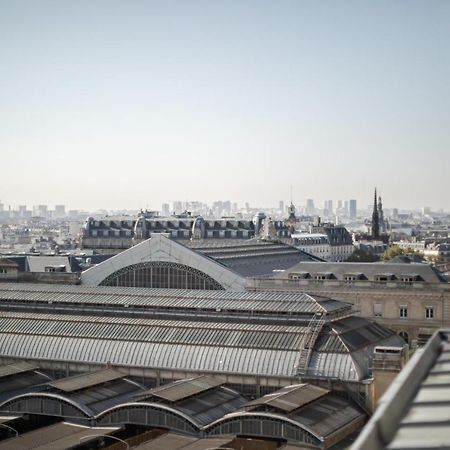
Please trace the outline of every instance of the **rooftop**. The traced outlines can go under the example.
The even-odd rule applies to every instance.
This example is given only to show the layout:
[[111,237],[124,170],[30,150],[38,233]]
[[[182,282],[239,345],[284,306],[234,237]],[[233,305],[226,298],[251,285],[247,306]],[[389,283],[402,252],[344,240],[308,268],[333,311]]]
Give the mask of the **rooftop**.
[[36,430],[25,433],[13,438],[4,440],[0,442],[0,450],[50,450],[68,449],[79,445],[81,438],[85,442],[96,439],[95,435],[107,435],[117,431],[120,427],[89,427],[70,424],[64,422],[60,422],[53,425],[40,428]]
[[168,309],[179,309],[223,311],[271,312],[284,313],[322,313],[349,310],[351,306],[343,302],[324,297],[310,295],[297,292],[259,292],[214,290],[210,291],[200,290],[160,289],[115,287],[99,286],[93,287],[73,285],[56,285],[16,283],[0,283],[0,301],[18,301],[22,302],[52,304],[107,305],[119,307],[128,307],[132,306],[151,309],[163,308]]
[[449,431],[450,411],[450,397],[449,393],[450,377],[450,329],[445,329],[435,333],[424,348],[417,351],[388,389],[379,402],[378,409],[353,446],[351,450],[379,450],[383,449],[396,450],[436,449],[450,448],[450,435]]
[[406,277],[413,276],[417,277],[417,281],[421,281],[429,283],[441,283],[446,281],[443,277],[440,272],[428,264],[416,263],[393,263],[387,262],[381,263],[354,263],[342,262],[338,263],[332,262],[301,262],[275,277],[280,278],[288,278],[289,274],[298,273],[309,273],[313,279],[315,274],[327,272],[333,274],[334,278],[341,281],[345,281],[345,276],[356,273],[361,274],[361,279],[371,281],[377,276],[385,274],[390,274],[397,280],[401,281],[402,277]]

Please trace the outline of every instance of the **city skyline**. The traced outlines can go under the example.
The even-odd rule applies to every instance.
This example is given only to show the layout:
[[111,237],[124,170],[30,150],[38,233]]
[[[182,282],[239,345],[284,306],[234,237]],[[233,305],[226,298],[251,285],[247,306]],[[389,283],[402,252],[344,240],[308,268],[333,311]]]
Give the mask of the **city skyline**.
[[94,2],[0,1],[0,53],[3,69],[0,74],[0,147],[2,151],[2,203],[15,205],[66,204],[71,209],[155,209],[170,199],[198,199],[207,203],[219,198],[262,206],[290,200],[291,185],[295,205],[313,197],[320,207],[326,199],[356,199],[361,206],[371,204],[374,185],[379,187],[386,208],[419,209],[424,206],[450,211],[448,168],[450,164],[450,136],[447,129],[450,118],[450,62],[445,56],[450,51],[449,1],[353,1],[211,2],[207,1],[141,2],[98,1]]
[[[229,204],[223,207],[229,210],[229,215],[239,211],[252,210],[277,210],[282,211],[287,215],[289,211],[290,200],[280,199],[272,204],[252,204],[248,201],[236,202],[231,199],[215,199],[209,202],[201,200],[167,200],[159,204],[141,206],[137,208],[123,207],[116,206],[112,208],[105,208],[101,206],[97,208],[91,209],[84,207],[75,208],[70,205],[49,203],[50,204],[32,204],[22,203],[17,205],[6,202],[0,198],[0,212],[29,212],[36,216],[36,212],[45,210],[45,214],[57,213],[59,216],[76,212],[98,213],[102,211],[107,213],[123,211],[129,212],[143,210],[156,211],[163,215],[179,214],[184,211],[191,212],[200,208],[208,207],[214,213],[219,206],[216,204]],[[296,214],[311,215],[334,215],[347,215],[355,217],[356,212],[372,212],[373,204],[369,202],[360,202],[355,199],[337,199],[319,200],[308,198],[302,202],[293,200],[293,204],[296,209]],[[429,205],[413,208],[406,208],[400,205],[390,205],[386,206],[383,199],[384,210],[401,212],[403,211],[429,213],[449,213],[449,211],[442,208],[432,209]],[[332,206],[330,210],[329,201]]]

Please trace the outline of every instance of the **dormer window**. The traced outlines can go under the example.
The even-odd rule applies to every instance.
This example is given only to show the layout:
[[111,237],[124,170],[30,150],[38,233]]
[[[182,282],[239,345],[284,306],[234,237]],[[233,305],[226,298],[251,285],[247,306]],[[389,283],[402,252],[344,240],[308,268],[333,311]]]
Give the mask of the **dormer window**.
[[308,272],[294,272],[289,274],[289,279],[306,279],[310,278],[310,273]]
[[345,282],[350,284],[358,280],[364,279],[363,278],[363,274],[361,273],[348,273],[343,275],[343,279]]
[[319,281],[332,279],[334,278],[334,274],[330,272],[319,272],[314,275],[314,279]]
[[410,285],[419,280],[420,277],[416,274],[405,274],[400,276],[400,281],[405,284]]

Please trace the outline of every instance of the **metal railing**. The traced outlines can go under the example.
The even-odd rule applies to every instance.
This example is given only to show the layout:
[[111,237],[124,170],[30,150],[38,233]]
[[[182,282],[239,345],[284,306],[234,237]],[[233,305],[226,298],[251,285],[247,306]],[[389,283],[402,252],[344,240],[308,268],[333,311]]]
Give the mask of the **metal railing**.
[[305,337],[302,349],[300,351],[300,355],[297,366],[297,375],[301,376],[306,374],[308,370],[308,367],[313,348],[317,338],[325,322],[324,314],[320,313],[316,313],[310,321],[308,325],[308,328],[305,334]]

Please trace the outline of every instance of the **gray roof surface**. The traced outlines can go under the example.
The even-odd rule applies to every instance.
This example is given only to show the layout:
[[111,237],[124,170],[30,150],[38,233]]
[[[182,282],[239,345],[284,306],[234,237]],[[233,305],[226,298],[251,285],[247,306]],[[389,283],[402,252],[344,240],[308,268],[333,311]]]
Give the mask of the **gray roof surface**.
[[[195,424],[199,432],[231,417],[248,417],[261,415],[290,423],[295,422],[301,427],[313,433],[322,439],[349,425],[355,420],[362,419],[365,415],[353,407],[350,401],[331,395],[327,390],[305,384],[284,388],[255,402],[248,403],[246,399],[236,391],[223,386],[213,386],[214,380],[207,377],[198,377],[193,379],[183,380],[179,384],[191,384],[196,380],[202,379],[204,388],[210,387],[206,390],[198,391],[187,397],[178,396],[166,398],[157,397],[153,399],[137,402],[136,392],[144,392],[142,387],[125,378],[107,381],[76,391],[59,393],[57,389],[52,387],[44,392],[40,390],[40,385],[36,386],[37,390],[30,389],[28,398],[32,401],[30,408],[35,408],[36,400],[46,398],[47,402],[42,402],[43,413],[59,416],[61,412],[50,400],[62,401],[78,407],[92,420],[100,420],[112,410],[124,412],[118,422],[128,423],[128,413],[139,408],[151,411],[159,410],[186,419]],[[63,428],[46,428],[38,430],[47,437],[37,437],[34,443],[39,448],[46,445],[50,448],[59,448],[59,439],[69,442],[72,435]],[[23,403],[23,398],[15,399],[12,393],[4,403],[3,410],[14,411],[18,408],[23,412],[27,412],[27,402]],[[265,405],[272,407],[275,412],[244,412],[243,407]],[[155,439],[149,442],[150,448],[159,448],[156,444],[163,442],[175,444],[184,440],[172,436],[169,440]],[[19,439],[7,441],[19,443],[24,448],[32,442],[33,436],[30,432]],[[154,390],[159,393],[165,389],[169,391],[178,383],[172,383]],[[189,442],[184,439],[185,443],[193,444],[198,441],[192,438]],[[191,448],[206,448],[199,444]],[[71,377],[66,380],[70,382],[75,378]],[[68,414],[72,417],[73,412],[63,413]]]
[[167,433],[157,437],[148,442],[143,443],[134,448],[137,450],[159,450],[163,449],[172,450],[178,450],[182,448],[185,449],[187,445],[198,441],[198,439],[194,437],[185,436],[178,434],[171,433]]
[[420,280],[430,283],[440,283],[444,281],[440,273],[429,264],[413,263],[394,263],[384,262],[377,263],[323,262],[302,262],[290,268],[283,273],[277,275],[277,278],[287,278],[290,273],[294,273],[305,272],[310,273],[313,278],[315,273],[331,272],[339,280],[344,280],[344,275],[356,273],[361,273],[369,281],[373,281],[377,275],[386,274],[393,274],[398,280],[403,276],[408,276],[412,274],[419,276]]
[[329,393],[329,391],[320,387],[308,384],[300,384],[298,385],[288,386],[247,403],[245,406],[246,410],[250,407],[265,405],[280,409],[286,412],[291,412]]
[[51,266],[64,266],[66,272],[72,272],[68,256],[49,256],[42,255],[38,256],[27,256],[27,261],[30,272],[45,272],[45,268]]
[[227,445],[232,439],[229,437],[214,437],[212,438],[208,438],[200,439],[192,443],[185,446],[182,450],[209,450],[213,449],[217,447],[227,447]]
[[4,357],[11,357],[38,360],[50,359],[60,361],[66,361],[101,364],[109,363],[120,366],[164,368],[179,370],[209,371],[223,373],[257,374],[279,376],[292,376],[299,357],[298,349],[286,350],[240,347],[213,346],[209,343],[189,344],[184,343],[174,344],[169,344],[154,342],[137,342],[128,340],[108,339],[100,339],[94,340],[90,338],[58,337],[43,335],[21,335],[0,333],[0,355]]
[[265,325],[242,323],[227,323],[219,322],[162,320],[123,318],[111,316],[98,318],[94,316],[71,316],[64,314],[49,314],[6,312],[0,310],[0,333],[43,336],[74,337],[83,337],[93,339],[119,339],[128,341],[164,343],[169,344],[187,344],[213,346],[261,348],[278,350],[298,348],[301,344],[303,337],[307,330],[306,326]]
[[330,435],[356,419],[364,418],[364,414],[347,400],[333,395],[327,395],[293,413],[290,418],[308,427],[317,435],[325,437]]
[[227,414],[236,411],[245,404],[247,400],[235,391],[225,387],[221,386],[202,392],[192,397],[187,398],[177,402],[174,406],[174,408],[191,417],[201,426],[206,426],[221,418]]
[[65,393],[64,396],[77,403],[83,406],[85,410],[91,411],[91,415],[98,414],[118,404],[124,403],[132,400],[137,393],[144,389],[138,385],[124,378],[106,382],[96,386],[75,392],[69,393]]
[[[450,392],[449,388],[450,360],[450,331],[441,334],[442,340],[438,354],[426,377],[419,384],[417,393],[408,407],[408,411],[399,425],[398,431],[387,448],[392,450],[409,449],[425,449],[450,448]],[[427,346],[428,352],[431,347]]]
[[[295,373],[300,351],[308,331],[307,323],[287,325],[269,324],[265,325],[252,322],[225,322],[212,319],[199,321],[194,314],[181,320],[164,320],[118,316],[101,314],[81,315],[84,308],[75,305],[72,309],[59,313],[12,311],[0,311],[0,355],[35,360],[47,359],[104,364],[109,363],[124,366],[187,369],[206,371],[290,376]],[[310,374],[334,376],[340,376],[346,379],[357,379],[366,376],[368,369],[367,354],[371,352],[374,345],[398,345],[400,339],[393,332],[360,318],[349,318],[334,321],[324,328],[318,339],[310,361]],[[54,311],[54,305],[47,305],[48,311]]]
[[450,449],[450,397],[449,393],[450,377],[450,328],[436,332],[424,348],[417,351],[380,400],[376,412],[355,443],[351,450],[382,450]]
[[24,372],[35,370],[38,366],[27,363],[29,362],[24,361],[20,362],[19,362],[6,365],[0,366],[0,378]]
[[98,286],[94,287],[26,284],[8,283],[0,283],[0,300],[18,300],[22,302],[69,303],[98,304],[120,306],[136,306],[150,308],[192,308],[206,310],[217,310],[266,311],[308,313],[342,310],[351,308],[348,304],[328,298],[293,292],[257,292],[214,290],[210,291],[196,290],[131,288],[123,287],[110,287]]
[[82,374],[54,381],[47,383],[52,387],[65,392],[70,392],[79,390],[94,386],[105,382],[118,379],[123,377],[123,374],[117,370],[113,369],[104,369],[104,370]]
[[135,447],[138,450],[159,450],[163,449],[172,450],[209,450],[221,447],[230,442],[232,438],[228,437],[220,438],[222,437],[198,439],[193,437],[184,436],[173,433],[167,433],[153,440]]
[[[93,435],[108,435],[119,429],[116,427],[98,428],[82,427],[61,422],[55,424],[22,434],[17,437],[12,438],[0,442],[0,450],[56,450],[65,450],[79,445],[81,438]],[[86,443],[91,439],[86,439]]]
[[64,398],[75,404],[86,413],[93,416],[113,406],[133,399],[138,392],[144,391],[144,387],[127,379],[117,370],[108,368],[94,372],[89,372],[53,381],[47,376],[39,371],[21,373],[0,382],[0,403],[5,402],[18,395],[37,395]]
[[15,395],[19,395],[30,391],[30,389],[37,390],[44,390],[46,384],[50,378],[44,374],[36,371],[32,371],[30,372],[24,372],[18,373],[13,376],[2,378],[0,381],[0,402]]
[[370,322],[370,326],[368,326],[368,321],[360,317],[352,316],[354,317],[347,317],[335,322],[331,322],[328,326],[339,336],[346,348],[352,351],[368,345],[374,344],[395,334],[392,330],[382,326],[375,322]]
[[302,251],[292,246],[279,242],[262,241],[254,239],[226,242],[219,240],[204,239],[200,241],[190,241],[183,244],[197,252],[202,254],[220,263],[244,277],[261,276],[273,275],[273,270],[285,270],[293,266],[302,261],[320,261],[320,259]]
[[137,398],[142,399],[151,396],[159,397],[159,398],[173,402],[192,396],[221,385],[224,381],[208,376],[202,375],[197,377],[178,381],[157,387],[144,392],[140,393]]

